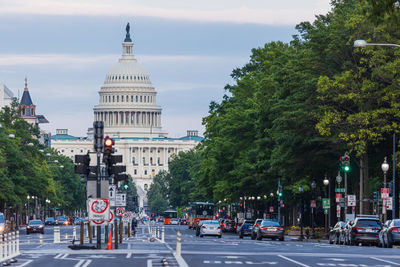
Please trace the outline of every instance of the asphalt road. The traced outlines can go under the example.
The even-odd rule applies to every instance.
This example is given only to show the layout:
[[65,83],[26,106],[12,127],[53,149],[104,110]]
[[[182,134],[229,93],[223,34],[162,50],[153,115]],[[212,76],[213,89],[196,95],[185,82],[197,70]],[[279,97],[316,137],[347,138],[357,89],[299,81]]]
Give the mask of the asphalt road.
[[[60,227],[61,231],[61,244],[53,244],[53,227],[45,227],[45,235],[37,234],[26,235],[24,231],[21,231],[20,247],[21,255],[17,257],[18,261],[10,266],[55,266],[62,267],[66,266],[83,267],[97,266],[101,267],[118,266],[163,266],[162,260],[167,261],[169,266],[234,266],[238,265],[279,266],[350,266],[355,267],[382,266],[400,266],[400,249],[394,249],[360,246],[343,246],[324,243],[291,241],[288,237],[284,242],[267,240],[257,241],[249,238],[239,239],[237,235],[231,234],[224,234],[222,238],[212,237],[196,237],[194,231],[189,229],[185,226],[165,226],[165,244],[158,240],[150,240],[149,225],[140,225],[137,236],[129,238],[125,237],[123,242],[118,250],[105,250],[105,243],[102,250],[72,250],[67,248],[72,238],[73,226]],[[182,234],[182,258],[175,254],[177,233],[178,229]],[[79,238],[79,231],[77,226],[77,234]]]

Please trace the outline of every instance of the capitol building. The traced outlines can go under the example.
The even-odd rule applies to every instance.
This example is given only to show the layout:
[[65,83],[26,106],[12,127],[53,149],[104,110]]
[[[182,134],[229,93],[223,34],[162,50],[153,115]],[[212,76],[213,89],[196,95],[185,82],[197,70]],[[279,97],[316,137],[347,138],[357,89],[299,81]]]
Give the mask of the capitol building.
[[[186,136],[179,138],[169,138],[162,129],[161,120],[162,109],[157,103],[157,93],[151,82],[149,74],[143,66],[137,62],[133,52],[133,43],[130,36],[128,23],[126,31],[126,37],[122,45],[122,55],[118,62],[111,67],[105,77],[104,83],[99,92],[99,103],[93,108],[94,114],[94,121],[104,121],[104,136],[108,136],[114,139],[116,149],[115,154],[123,155],[123,163],[126,167],[126,173],[131,175],[137,188],[140,208],[146,206],[146,191],[152,182],[152,178],[161,171],[167,171],[169,163],[173,155],[183,151],[188,151],[196,146],[202,139],[196,130],[188,130]],[[85,154],[89,151],[93,151],[93,129],[89,128],[87,137],[76,137],[69,135],[67,129],[58,129],[55,135],[51,136],[51,146],[62,154],[73,159],[76,154]]]

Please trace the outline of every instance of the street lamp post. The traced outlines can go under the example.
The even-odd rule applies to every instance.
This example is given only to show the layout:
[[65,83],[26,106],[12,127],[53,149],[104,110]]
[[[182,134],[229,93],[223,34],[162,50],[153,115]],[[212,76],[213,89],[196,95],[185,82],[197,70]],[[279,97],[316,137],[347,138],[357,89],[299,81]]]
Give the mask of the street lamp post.
[[29,222],[30,217],[29,219],[30,216],[30,206],[29,208],[30,201],[30,197],[28,194],[27,199],[27,215],[26,224],[30,223]]
[[[398,205],[399,194],[397,188],[398,186],[396,181],[395,168],[396,164],[395,159],[395,147],[396,135],[397,134],[393,133],[393,163],[392,161],[393,167],[392,173],[393,177],[393,189],[392,210],[392,219],[396,219],[398,215],[397,207]],[[395,47],[400,48],[400,45],[391,43],[368,43],[364,40],[356,40],[354,43],[354,47],[363,48],[367,46],[378,46]],[[398,8],[399,4],[398,0],[396,3],[396,8]],[[360,185],[361,187],[361,182]],[[361,197],[360,200],[361,202]]]
[[[329,197],[328,196],[327,190],[330,183],[329,184],[329,180],[325,174],[325,177],[323,181],[323,183],[325,186],[325,197]],[[325,214],[325,234],[329,233],[328,232],[328,214]],[[330,215],[330,208],[329,206],[328,212]],[[329,203],[330,201],[330,196],[329,198]]]
[[[338,188],[342,188],[340,186],[340,184],[342,181],[342,176],[340,175],[340,171],[338,171],[338,175],[336,177],[336,181],[338,184]],[[346,212],[344,212],[344,220],[346,220]],[[341,215],[340,213],[340,217],[338,219],[340,220]],[[343,200],[346,201],[346,198]],[[340,206],[340,201],[339,204]],[[341,208],[340,209],[341,211]]]
[[[314,212],[314,206],[311,207],[312,221],[311,219],[312,227],[312,238],[315,238],[315,231],[314,226],[315,228],[314,215],[315,217]],[[311,184],[312,192],[312,200],[315,201],[315,194],[314,196],[316,186],[316,182],[313,180]]]
[[303,231],[303,201],[302,197],[303,187],[301,186],[298,187],[301,199],[300,204],[301,205],[300,210],[300,240],[301,242],[304,238]]
[[[384,186],[382,187],[386,188],[387,187],[386,174],[389,169],[389,164],[387,163],[387,159],[385,156],[384,161],[381,166],[381,168],[384,174]],[[383,199],[382,207],[382,211],[384,218],[385,223],[387,219],[386,201],[386,199]]]

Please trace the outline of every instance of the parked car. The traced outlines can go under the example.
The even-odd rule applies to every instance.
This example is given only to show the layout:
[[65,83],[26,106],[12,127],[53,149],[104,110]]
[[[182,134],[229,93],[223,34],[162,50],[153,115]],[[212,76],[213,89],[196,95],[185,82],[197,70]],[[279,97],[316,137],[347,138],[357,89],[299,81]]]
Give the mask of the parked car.
[[279,239],[279,241],[284,241],[284,229],[278,222],[267,220],[263,220],[258,227],[256,239],[258,240],[262,240],[262,238],[270,238],[273,240]]
[[4,215],[1,211],[0,214],[0,234],[1,234],[5,233],[7,229]]
[[181,218],[179,221],[180,225],[187,225],[187,219],[185,218]]
[[209,221],[210,220],[202,220],[198,222],[195,233],[197,237],[198,236],[200,235],[200,230],[202,226],[202,224]]
[[236,223],[232,220],[225,220],[222,226],[222,231],[225,232],[231,232],[236,233]]
[[49,217],[45,218],[45,225],[55,225],[55,221],[54,217]]
[[44,225],[42,221],[40,220],[30,220],[27,226],[26,227],[26,234],[29,235],[30,233],[39,232],[42,234],[44,234]]
[[263,220],[264,219],[256,219],[256,220],[252,228],[251,237],[252,240],[255,240],[257,235],[258,229],[258,228]]
[[68,225],[68,221],[66,217],[64,216],[57,216],[56,219],[56,225]]
[[218,220],[207,220],[202,223],[200,230],[200,237],[207,236],[205,235],[218,236],[220,239],[222,236],[222,232],[221,227]]
[[83,223],[87,222],[86,218],[82,218],[76,217],[74,221],[74,225],[79,225],[82,223],[80,222],[85,222]]
[[342,221],[338,221],[335,225],[330,231],[329,236],[329,243],[332,244],[339,244],[339,240],[340,238],[341,232],[346,224],[346,222]]
[[371,244],[378,245],[379,239],[379,233],[382,228],[379,218],[377,216],[369,215],[359,215],[355,218],[354,222],[349,229],[347,236],[350,245],[367,244]]
[[251,235],[253,226],[255,222],[254,220],[245,220],[238,228],[239,238],[242,239],[243,239],[243,237],[247,235]]
[[379,233],[378,239],[379,237],[378,243],[378,247],[386,247],[387,245],[387,240],[386,242],[387,235],[386,233],[390,225],[391,221],[392,220],[388,220],[382,225],[382,229]]
[[397,245],[400,244],[400,234],[399,230],[400,226],[400,219],[395,219],[390,221],[390,222],[385,229],[385,226],[382,231],[381,230],[383,237],[383,247],[393,248],[393,245]]

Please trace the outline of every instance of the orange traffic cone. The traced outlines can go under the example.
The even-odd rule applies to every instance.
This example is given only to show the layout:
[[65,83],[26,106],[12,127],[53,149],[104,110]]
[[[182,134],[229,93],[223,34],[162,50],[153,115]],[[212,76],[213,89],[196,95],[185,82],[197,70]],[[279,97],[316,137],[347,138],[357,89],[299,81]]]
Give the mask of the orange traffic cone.
[[113,249],[112,240],[112,231],[111,229],[109,235],[108,239],[107,250],[111,250]]

